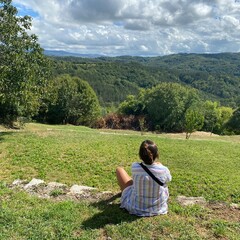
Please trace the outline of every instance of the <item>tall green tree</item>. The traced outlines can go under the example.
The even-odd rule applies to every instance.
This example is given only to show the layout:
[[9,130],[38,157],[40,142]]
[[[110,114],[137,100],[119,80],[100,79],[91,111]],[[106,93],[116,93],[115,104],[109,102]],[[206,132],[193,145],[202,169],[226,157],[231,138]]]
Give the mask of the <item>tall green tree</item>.
[[214,131],[217,127],[218,129],[218,123],[220,119],[221,115],[219,108],[220,106],[218,102],[207,101],[203,104],[204,114],[204,121],[203,130],[212,133],[216,131]]
[[227,123],[231,118],[233,114],[234,110],[230,107],[221,106],[218,108],[219,114],[219,116],[218,121],[214,130],[215,133],[224,135],[225,134],[227,133],[226,125]]
[[68,75],[61,75],[53,80],[52,86],[56,86],[51,90],[55,93],[54,101],[49,105],[46,120],[51,123],[69,123],[77,125],[81,125],[92,126],[97,119],[100,115],[100,107],[98,99],[94,91],[87,82],[76,77],[72,77]]
[[1,0],[0,3],[0,121],[10,125],[20,116],[31,117],[36,113],[40,105],[40,101],[39,100],[46,91],[46,84],[49,73],[49,61],[43,54],[43,50],[40,46],[37,41],[38,40],[36,35],[29,35],[27,31],[31,28],[31,18],[28,16],[21,17],[17,15],[18,11],[12,4],[12,0]]
[[185,114],[185,123],[186,139],[189,139],[192,133],[198,130],[202,130],[201,129],[204,123],[204,116],[202,111],[199,111],[199,109],[197,106],[193,106],[193,107],[188,108]]
[[145,101],[147,102],[146,106],[148,114],[148,119],[152,122],[154,129],[159,128],[157,129],[161,131],[172,132],[183,131],[184,127],[184,121],[185,121],[184,117],[185,113],[190,106],[199,100],[199,96],[197,90],[187,87],[181,85],[176,83],[161,83],[155,87],[145,93]]

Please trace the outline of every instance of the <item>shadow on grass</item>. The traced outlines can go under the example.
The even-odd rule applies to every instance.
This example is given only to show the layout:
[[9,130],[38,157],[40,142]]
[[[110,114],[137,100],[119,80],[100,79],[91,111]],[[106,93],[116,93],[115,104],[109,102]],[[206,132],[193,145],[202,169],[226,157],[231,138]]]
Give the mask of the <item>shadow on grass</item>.
[[116,225],[123,222],[131,222],[137,220],[139,217],[132,215],[129,214],[126,210],[122,209],[120,209],[120,205],[116,203],[113,201],[120,197],[120,194],[116,194],[118,195],[115,195],[109,199],[100,201],[96,203],[93,203],[92,206],[97,207],[97,208],[102,211],[100,213],[96,214],[91,218],[83,222],[82,225],[84,229],[97,229],[102,228],[106,225],[108,224],[112,224]]
[[0,140],[1,142],[5,140],[5,136],[12,135],[13,135],[17,132],[10,131],[8,132],[0,132]]

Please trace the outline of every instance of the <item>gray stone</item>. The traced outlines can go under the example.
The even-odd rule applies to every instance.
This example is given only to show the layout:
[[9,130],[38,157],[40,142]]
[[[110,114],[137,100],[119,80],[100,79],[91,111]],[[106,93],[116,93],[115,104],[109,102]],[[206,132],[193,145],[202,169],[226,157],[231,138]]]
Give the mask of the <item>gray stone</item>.
[[13,181],[12,184],[13,187],[18,187],[23,185],[26,184],[26,180],[23,180],[17,179]]
[[44,183],[44,181],[40,179],[35,179],[34,177],[29,183],[24,186],[25,191],[26,190],[38,187],[39,185],[43,185]]
[[240,209],[240,206],[237,204],[233,203],[229,205],[231,206],[230,207],[233,209]]
[[70,190],[69,194],[75,195],[76,194],[81,194],[85,192],[96,190],[96,188],[86,186],[74,185],[70,188]]
[[190,206],[195,204],[203,206],[207,204],[207,203],[204,197],[190,197],[182,196],[178,196],[177,198],[177,202],[178,201],[180,205],[185,206]]
[[101,192],[102,195],[106,195],[104,194],[108,195],[109,193],[109,195],[114,193],[111,192],[113,191],[105,191]]

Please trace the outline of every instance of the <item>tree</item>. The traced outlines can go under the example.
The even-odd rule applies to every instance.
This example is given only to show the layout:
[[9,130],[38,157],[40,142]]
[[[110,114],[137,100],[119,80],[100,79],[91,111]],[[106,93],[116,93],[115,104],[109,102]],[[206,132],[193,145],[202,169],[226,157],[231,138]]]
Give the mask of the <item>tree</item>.
[[120,104],[117,112],[121,114],[128,115],[142,116],[146,114],[146,105],[144,99],[145,92],[142,88],[136,96],[132,95],[128,95],[126,100],[124,101]]
[[30,35],[26,32],[31,28],[31,18],[27,16],[21,17],[17,16],[18,11],[12,4],[12,0],[1,0],[0,3],[0,121],[11,125],[19,116],[32,117],[37,111],[40,104],[39,100],[46,90],[46,80],[49,74],[49,62],[43,54],[43,50],[37,42],[37,37],[34,35]]
[[46,118],[48,122],[53,123],[69,123],[77,125],[81,125],[92,126],[97,119],[100,115],[100,106],[96,94],[87,82],[80,79],[76,77],[71,77],[68,75],[61,75],[53,80],[53,86],[55,86],[54,92],[56,101],[50,104],[48,108],[47,116]]
[[226,130],[226,125],[227,123],[231,118],[233,114],[233,109],[229,107],[222,106],[218,108],[219,114],[219,116],[218,121],[214,130],[215,133],[221,134],[225,134],[228,133],[224,130]]
[[191,135],[194,131],[201,130],[202,127],[204,123],[204,116],[202,112],[198,110],[200,109],[196,107],[192,107],[188,109],[187,110],[185,114],[185,123],[186,139],[189,139]]
[[206,101],[203,105],[204,113],[204,121],[203,130],[208,132],[213,133],[215,128],[217,128],[218,123],[220,118],[219,103],[210,101]]
[[191,88],[185,87],[179,84],[175,83],[161,83],[155,87],[150,90],[146,92],[145,97],[146,106],[148,115],[148,119],[151,121],[154,128],[162,131],[173,132],[182,131],[184,127],[184,117],[185,113],[190,106],[195,103],[199,101],[199,96],[197,91]]

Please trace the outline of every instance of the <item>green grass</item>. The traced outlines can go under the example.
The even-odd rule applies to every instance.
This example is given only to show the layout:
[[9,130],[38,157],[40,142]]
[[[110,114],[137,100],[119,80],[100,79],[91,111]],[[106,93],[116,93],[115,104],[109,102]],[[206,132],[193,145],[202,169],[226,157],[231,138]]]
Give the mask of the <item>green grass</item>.
[[[139,132],[125,131],[108,131],[90,129],[85,127],[65,126],[56,126],[36,124],[28,124],[24,130],[14,131],[1,129],[0,138],[0,239],[105,239],[109,237],[115,239],[239,239],[240,231],[240,225],[237,217],[227,218],[227,215],[215,214],[211,211],[197,206],[191,207],[182,207],[176,203],[176,196],[180,195],[191,196],[202,196],[212,202],[240,203],[240,177],[239,173],[240,165],[240,136],[228,137],[192,136],[189,140],[185,140],[183,135],[159,135],[148,133],[142,136]],[[131,163],[138,160],[138,149],[141,142],[147,138],[156,142],[160,150],[160,161],[169,167],[174,180],[169,184],[170,196],[169,215],[150,218],[139,218],[130,215],[119,208],[119,198],[110,205],[103,201],[96,203],[66,201],[62,202],[39,199],[22,192],[15,192],[6,188],[5,183],[10,183],[17,178],[30,180],[34,177],[43,179],[47,182],[54,181],[65,183],[69,185],[78,184],[96,187],[102,191],[109,190],[115,192],[119,191],[115,176],[115,168],[120,165],[125,167],[130,174]],[[60,194],[54,191],[54,195]]]

